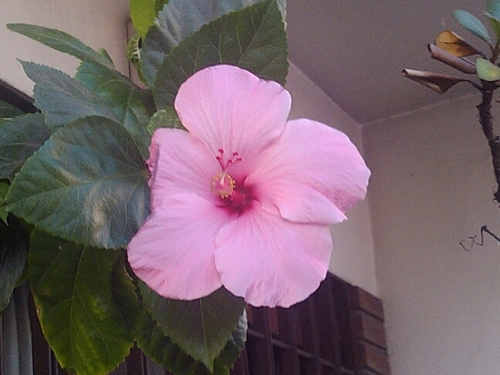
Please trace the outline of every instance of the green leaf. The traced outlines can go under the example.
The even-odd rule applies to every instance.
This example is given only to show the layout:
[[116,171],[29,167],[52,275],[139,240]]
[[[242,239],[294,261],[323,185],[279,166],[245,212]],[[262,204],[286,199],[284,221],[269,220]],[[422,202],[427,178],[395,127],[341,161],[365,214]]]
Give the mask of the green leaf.
[[111,292],[114,302],[120,307],[121,313],[128,325],[129,331],[132,336],[135,334],[138,324],[139,306],[139,301],[137,293],[137,289],[132,278],[127,271],[128,267],[126,251],[121,251],[120,255],[111,272]]
[[155,16],[156,18],[155,0],[130,0],[130,15],[134,28],[140,37],[145,37],[150,26],[154,24]]
[[108,67],[114,67],[114,65],[110,55],[109,54],[106,49],[102,48],[101,48],[96,52],[102,56],[109,61],[111,65],[107,64],[110,66]]
[[182,301],[163,298],[148,288],[142,281],[139,285],[145,303],[153,318],[160,326],[164,335],[168,336],[188,354],[196,360],[202,362],[211,372],[214,367],[214,361],[220,354],[237,325],[245,307],[245,303],[242,298],[235,297],[224,288],[218,290],[206,297],[191,301]]
[[487,8],[484,14],[486,16],[487,16],[490,21],[491,26],[495,33],[496,39],[497,41],[500,40],[500,1],[498,0],[489,0],[487,4]]
[[231,335],[219,357],[215,359],[213,372],[210,372],[201,362],[197,361],[187,354],[167,336],[163,332],[161,328],[147,311],[144,307],[139,316],[139,322],[138,335],[136,339],[141,350],[156,362],[160,364],[169,371],[177,375],[229,375],[229,370],[240,355],[245,345],[247,325],[246,314],[242,314],[239,320],[236,328]]
[[0,101],[0,118],[12,118],[24,114],[24,112],[16,107],[10,104],[3,101]]
[[483,80],[492,82],[500,80],[500,67],[492,63],[487,60],[480,58],[476,59],[476,65],[478,77]]
[[61,365],[69,372],[81,375],[106,375],[118,365],[128,353],[133,343],[133,333],[136,322],[131,318],[137,314],[137,298],[129,278],[125,272],[121,258],[121,252],[85,247],[57,239],[36,229],[32,232],[29,259],[30,283],[43,332]]
[[241,353],[245,348],[246,339],[247,335],[247,329],[248,327],[246,311],[245,310],[240,317],[237,325],[225,347],[221,353],[220,359],[226,366],[231,368],[239,357]]
[[138,334],[136,338],[138,345],[144,353],[156,362],[164,367],[169,371],[177,375],[211,375],[205,366],[200,362],[195,360],[184,352],[167,336],[163,334],[161,328],[144,308],[141,312],[138,319],[139,321]]
[[113,63],[107,58],[83,43],[78,39],[67,33],[58,30],[40,26],[20,23],[12,23],[7,24],[7,28],[12,31],[23,35],[39,42],[58,51],[75,57],[81,60],[91,60],[109,66],[113,66]]
[[491,41],[490,37],[486,28],[480,20],[469,12],[462,10],[457,10],[454,12],[454,16],[459,23],[466,29],[473,34],[488,43],[492,42]]
[[130,16],[134,27],[140,37],[145,37],[149,29],[154,23],[159,11],[168,3],[168,0],[130,0]]
[[490,17],[489,16],[486,12],[485,15],[489,17],[490,23],[495,34],[497,42],[500,40],[500,21]]
[[151,119],[149,124],[147,128],[150,134],[153,134],[156,129],[161,128],[172,128],[181,129],[185,130],[184,126],[183,126],[178,117],[176,110],[172,107],[166,107],[166,108],[155,113]]
[[489,0],[487,3],[487,5],[486,12],[492,17],[498,20],[500,20],[500,0]]
[[18,281],[22,277],[27,256],[25,234],[20,223],[12,216],[8,226],[0,219],[0,313],[5,309],[9,302],[11,296]]
[[5,209],[2,204],[4,201],[6,196],[9,189],[9,184],[5,181],[0,180],[0,220],[4,222],[2,223],[7,223],[8,212]]
[[282,15],[283,22],[287,23],[286,22],[286,0],[276,0],[278,8],[280,11]]
[[170,0],[169,4],[165,8],[158,16],[158,24],[167,44],[170,49],[176,46],[187,37],[198,31],[201,27],[222,16],[231,12],[236,11],[255,4],[261,0],[230,0],[226,1],[214,0],[194,0],[190,1],[180,0]]
[[117,121],[123,125],[135,141],[140,151],[144,158],[149,157],[149,151],[150,137],[146,128],[153,113],[155,112],[153,99],[149,90],[145,91],[140,89],[132,83],[130,79],[117,71],[106,67],[91,61],[83,61],[78,70],[75,79],[99,96],[107,107],[113,112]]
[[74,122],[56,132],[24,165],[13,181],[6,199],[7,210],[42,229],[52,234],[83,245],[107,248],[123,248],[137,231],[149,213],[149,188],[147,184],[148,175],[145,164],[132,138],[121,125],[113,121],[98,117],[88,117]]
[[161,109],[172,105],[180,85],[190,76],[197,71],[209,66],[220,64],[226,64],[235,65],[250,71],[263,79],[272,79],[284,85],[288,69],[286,35],[279,11],[274,0],[269,0],[224,16],[203,27],[196,33],[174,48],[164,60],[158,72],[153,93],[157,107]]
[[98,95],[94,93],[82,84],[64,73],[55,69],[45,66],[28,62],[22,62],[23,67],[28,77],[36,83],[34,90],[35,105],[45,114],[45,119],[49,128],[54,131],[74,120],[90,116],[100,116],[114,120],[116,119],[114,114],[102,100]]
[[141,37],[136,33],[129,41],[127,45],[127,49],[126,54],[128,60],[133,66],[136,70],[138,77],[145,85],[145,81],[140,63],[141,55],[141,45],[142,41]]
[[44,116],[41,114],[26,114],[7,121],[0,122],[0,179],[12,179],[14,175],[31,155],[50,137],[50,132],[44,122]]
[[145,38],[141,56],[142,71],[149,87],[152,87],[155,80],[156,73],[164,58],[168,53],[182,41],[197,31],[203,26],[225,14],[235,11],[256,3],[261,0],[230,0],[226,1],[214,0],[195,0],[191,1],[179,0],[170,0],[168,4],[158,15],[158,19]]

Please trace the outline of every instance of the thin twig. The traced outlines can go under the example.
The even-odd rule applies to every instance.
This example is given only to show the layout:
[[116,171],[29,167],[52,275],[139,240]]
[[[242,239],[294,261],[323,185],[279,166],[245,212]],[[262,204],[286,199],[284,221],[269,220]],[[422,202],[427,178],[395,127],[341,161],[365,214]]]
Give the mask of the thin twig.
[[492,237],[499,243],[500,243],[500,237],[496,235],[488,229],[486,225],[485,225],[481,227],[480,232],[480,241],[476,240],[477,236],[471,236],[467,239],[471,241],[471,245],[468,249],[463,243],[467,240],[462,240],[460,243],[463,249],[467,251],[471,251],[474,245],[483,246],[484,246],[484,233],[486,233]]

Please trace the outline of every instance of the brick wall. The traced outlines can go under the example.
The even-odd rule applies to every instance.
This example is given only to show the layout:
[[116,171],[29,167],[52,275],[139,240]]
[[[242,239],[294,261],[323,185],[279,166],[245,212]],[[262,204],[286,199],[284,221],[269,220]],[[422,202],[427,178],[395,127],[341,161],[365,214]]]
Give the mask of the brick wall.
[[373,296],[360,288],[351,286],[349,293],[349,304],[352,326],[352,332],[354,343],[355,364],[358,375],[390,375],[390,368],[388,358],[386,336],[385,332],[383,308],[381,300]]

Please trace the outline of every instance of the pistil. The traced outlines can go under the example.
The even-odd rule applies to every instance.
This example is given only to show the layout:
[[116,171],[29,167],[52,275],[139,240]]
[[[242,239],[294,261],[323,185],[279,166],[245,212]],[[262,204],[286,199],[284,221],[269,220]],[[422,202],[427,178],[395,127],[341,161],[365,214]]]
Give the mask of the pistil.
[[221,171],[211,179],[211,191],[220,197],[222,202],[222,207],[225,207],[231,211],[240,214],[247,208],[249,207],[253,199],[252,189],[244,186],[243,181],[241,183],[237,183],[229,174],[227,170],[231,166],[243,160],[236,151],[232,153],[231,157],[226,160],[223,149],[219,149],[216,158],[221,167]]

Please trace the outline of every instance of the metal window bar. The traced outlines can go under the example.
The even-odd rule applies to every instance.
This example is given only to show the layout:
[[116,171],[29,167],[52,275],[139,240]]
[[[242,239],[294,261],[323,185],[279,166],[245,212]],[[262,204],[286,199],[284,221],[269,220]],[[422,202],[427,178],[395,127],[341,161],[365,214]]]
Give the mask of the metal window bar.
[[8,305],[0,317],[0,356],[1,360],[0,367],[0,375],[33,375],[32,365],[31,330],[28,315],[28,304],[29,292],[27,284],[24,284],[16,289]]
[[329,274],[318,290],[310,298],[288,309],[272,309],[248,307],[249,326],[247,344],[247,348],[236,364],[231,375],[352,375],[356,374],[354,359],[354,346],[351,323],[349,301],[349,284]]

